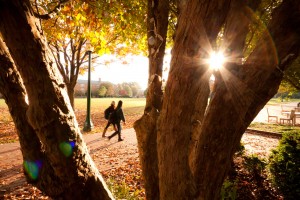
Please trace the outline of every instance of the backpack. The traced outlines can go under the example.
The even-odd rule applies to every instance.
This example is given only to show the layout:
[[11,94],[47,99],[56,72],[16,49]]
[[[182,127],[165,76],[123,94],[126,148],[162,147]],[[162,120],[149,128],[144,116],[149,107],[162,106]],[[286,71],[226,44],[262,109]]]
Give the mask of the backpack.
[[110,115],[110,107],[108,107],[104,112],[104,118],[108,120]]

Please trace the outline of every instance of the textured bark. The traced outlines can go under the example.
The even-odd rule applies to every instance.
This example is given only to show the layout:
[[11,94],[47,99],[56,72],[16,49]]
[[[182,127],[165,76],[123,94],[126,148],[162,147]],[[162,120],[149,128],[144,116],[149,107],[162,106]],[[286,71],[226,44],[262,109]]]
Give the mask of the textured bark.
[[158,144],[159,171],[160,189],[161,199],[193,199],[197,191],[190,166],[189,158],[190,148],[196,142],[192,133],[196,127],[201,126],[208,99],[209,91],[209,79],[211,74],[208,70],[204,60],[212,50],[211,43],[213,43],[225,20],[229,5],[229,1],[187,1],[180,9],[181,11],[178,23],[178,29],[175,36],[175,42],[172,54],[171,67],[164,97],[162,111],[159,119]]
[[[175,45],[172,51],[171,69],[163,101],[163,106],[158,121],[157,132],[159,183],[160,199],[218,199],[221,186],[226,175],[234,150],[246,128],[265,104],[276,92],[282,78],[282,72],[274,67],[279,65],[282,70],[298,55],[299,41],[299,23],[299,3],[287,0],[276,11],[269,28],[270,33],[266,32],[254,52],[243,66],[239,63],[232,63],[225,69],[216,74],[216,90],[209,107],[206,107],[209,92],[208,83],[210,73],[207,69],[203,60],[212,49],[211,45],[215,45],[215,39],[226,17],[225,35],[226,41],[234,58],[241,58],[247,32],[249,20],[252,20],[250,12],[245,12],[246,16],[240,14],[246,9],[243,1],[231,1],[231,13],[227,16],[229,2],[211,1],[181,1],[181,13],[175,38]],[[154,116],[160,114],[147,107],[145,115],[137,124],[143,127],[138,135],[145,141],[153,129],[149,129],[145,127],[154,127],[156,123]],[[139,148],[140,154],[151,151],[155,143],[144,143],[143,148]],[[154,87],[150,87],[147,102],[155,95]],[[145,170],[156,170],[154,161]],[[275,56],[274,42],[278,49],[279,63]],[[250,6],[254,9],[259,4],[257,0]],[[272,41],[270,34],[277,40]],[[294,8],[290,13],[289,8]],[[143,159],[147,158],[144,153]]]
[[[134,124],[134,129],[135,129],[138,142],[139,157],[142,169],[144,179],[146,196],[147,199],[156,200],[160,199],[159,196],[158,166],[157,153],[157,145],[156,141],[157,137],[157,132],[156,127],[157,119],[159,115],[159,111],[151,107],[150,111],[144,113],[141,119],[137,120]],[[148,90],[149,93],[149,87]]]
[[249,24],[255,20],[254,13],[258,7],[262,0],[243,1],[239,0],[232,0],[230,8],[226,21],[224,31],[224,42],[222,45],[223,48],[227,48],[225,50],[226,57],[230,57],[229,63],[230,62],[236,63],[237,62],[241,63],[241,59],[243,56],[243,52],[245,45],[246,37],[249,31]]
[[149,53],[149,74],[147,98],[144,114],[139,120],[135,122],[134,126],[137,136],[140,160],[143,172],[143,176],[145,181],[146,198],[151,200],[160,199],[159,194],[158,168],[157,147],[157,131],[156,127],[157,121],[162,105],[162,74],[163,60],[165,52],[166,39],[168,23],[169,5],[169,0],[153,0],[148,0],[147,19],[147,27],[148,33],[147,37],[150,42],[148,43]]
[[[199,131],[198,144],[196,150],[195,162],[198,166],[195,173],[195,179],[201,180],[197,186],[200,190],[196,197],[198,199],[219,199],[220,188],[227,173],[231,158],[245,130],[254,118],[263,107],[276,93],[283,76],[282,70],[288,66],[292,60],[298,56],[300,44],[300,30],[296,28],[300,26],[300,3],[295,1],[287,0],[276,10],[269,27],[264,36],[260,41],[254,51],[250,56],[244,66],[232,65],[230,69],[225,69],[220,71],[218,79],[219,80],[215,94],[209,106],[205,116],[203,125]],[[274,53],[274,45],[277,47],[278,57]],[[295,57],[289,57],[292,53]]]
[[[86,145],[83,140],[73,111],[70,105],[65,86],[61,78],[52,58],[43,35],[39,31],[39,22],[33,17],[33,13],[29,1],[19,0],[14,0],[10,1],[0,0],[0,30],[4,40],[7,45],[21,75],[29,98],[29,106],[27,112],[27,117],[43,146],[43,150],[59,181],[59,190],[48,188],[47,195],[51,196],[55,198],[61,197],[64,199],[113,199],[93,161],[89,155]],[[38,177],[44,179],[48,177]]]
[[[231,3],[229,12],[225,23],[224,32],[223,42],[220,46],[221,52],[223,49],[225,55],[228,60],[226,66],[228,71],[235,68],[236,66],[241,64],[244,56],[243,52],[245,48],[245,43],[249,30],[249,24],[255,20],[254,13],[258,7],[262,0],[249,1],[233,0]],[[215,75],[214,88],[223,83],[222,76],[216,72]],[[202,180],[198,177],[195,177],[196,181],[196,185],[200,185]],[[193,163],[194,166],[192,170],[195,172],[195,169],[197,172],[197,163]],[[233,156],[231,159],[229,168],[231,168],[233,163]],[[190,158],[194,159],[196,157],[193,151]],[[199,134],[200,130],[199,128],[195,130],[195,134]],[[219,187],[215,187],[217,192],[220,189],[221,185],[217,186]],[[197,148],[192,149],[197,151]],[[215,91],[212,92],[215,94]],[[200,193],[200,191],[197,192]]]
[[[20,76],[9,53],[7,48],[0,37],[0,66],[1,64],[0,73],[0,92],[3,96],[6,103],[8,107],[16,128],[19,139],[22,154],[23,158],[23,163],[24,171],[27,182],[33,184],[41,190],[47,193],[50,187],[52,191],[62,192],[59,186],[59,181],[54,172],[52,167],[48,161],[45,155],[40,142],[34,130],[27,120],[26,113],[28,106],[25,100],[26,91]],[[36,174],[24,167],[26,165],[38,164],[39,163],[43,166],[40,171]],[[42,179],[38,177],[46,177]]]

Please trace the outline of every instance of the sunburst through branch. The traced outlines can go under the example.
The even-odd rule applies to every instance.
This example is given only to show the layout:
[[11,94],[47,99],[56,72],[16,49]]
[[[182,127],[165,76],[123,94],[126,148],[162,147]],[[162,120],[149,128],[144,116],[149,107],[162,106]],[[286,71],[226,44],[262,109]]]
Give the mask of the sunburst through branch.
[[225,61],[225,57],[224,57],[223,53],[219,52],[215,52],[211,53],[209,60],[210,69],[211,67],[214,70],[219,70],[223,65]]

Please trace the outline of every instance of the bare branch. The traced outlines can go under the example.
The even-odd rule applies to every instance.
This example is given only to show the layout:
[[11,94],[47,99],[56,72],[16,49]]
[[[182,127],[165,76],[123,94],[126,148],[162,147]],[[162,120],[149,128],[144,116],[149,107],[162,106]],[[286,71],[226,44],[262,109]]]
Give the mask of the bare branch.
[[[51,52],[54,58],[58,68],[60,72],[63,77],[65,76],[65,72],[61,62],[60,61],[60,57],[58,47],[55,47],[57,46],[51,44],[50,46],[53,48],[50,48],[51,50]],[[56,50],[51,49],[54,48]],[[56,51],[56,55],[55,53]]]
[[[87,55],[85,52],[84,54],[81,58],[80,61],[81,65],[83,63],[85,62],[83,62],[85,58]],[[83,41],[82,45],[86,44],[87,40],[86,39],[84,40]]]
[[77,64],[74,70],[74,73],[75,79],[76,81],[79,73],[79,69],[82,63],[80,58],[81,56],[81,50],[84,43],[84,39],[81,39],[79,42],[77,52],[76,60]]

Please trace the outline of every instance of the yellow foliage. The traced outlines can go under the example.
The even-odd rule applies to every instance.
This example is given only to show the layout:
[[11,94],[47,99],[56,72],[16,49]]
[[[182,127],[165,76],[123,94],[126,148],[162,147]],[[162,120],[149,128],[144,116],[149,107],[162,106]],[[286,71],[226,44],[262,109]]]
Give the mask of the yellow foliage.
[[63,7],[62,10],[62,11],[67,12],[69,12],[71,10],[70,6],[67,5]]

